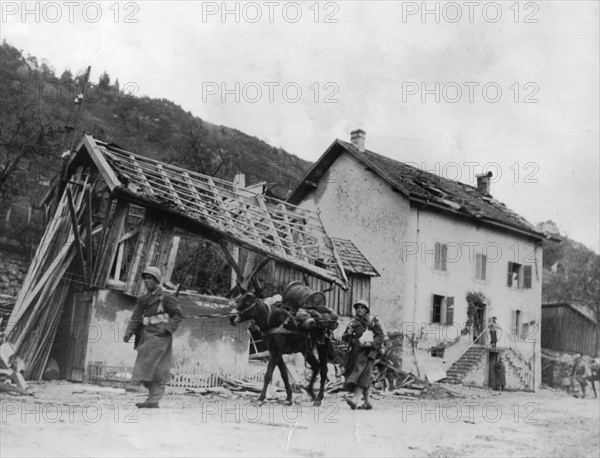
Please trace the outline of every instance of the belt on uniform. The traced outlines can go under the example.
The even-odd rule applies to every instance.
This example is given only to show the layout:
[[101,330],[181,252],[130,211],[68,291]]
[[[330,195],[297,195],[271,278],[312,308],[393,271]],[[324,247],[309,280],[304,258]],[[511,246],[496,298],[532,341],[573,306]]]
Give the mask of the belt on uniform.
[[163,313],[161,314],[160,314],[148,317],[144,317],[142,322],[143,326],[153,325],[156,324],[161,323],[165,323],[169,321],[169,314],[167,313]]

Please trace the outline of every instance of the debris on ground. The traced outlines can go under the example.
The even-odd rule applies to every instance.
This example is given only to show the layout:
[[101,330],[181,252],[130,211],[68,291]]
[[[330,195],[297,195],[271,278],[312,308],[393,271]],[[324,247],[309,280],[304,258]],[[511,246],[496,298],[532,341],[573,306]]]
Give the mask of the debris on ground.
[[14,393],[24,395],[34,395],[27,391],[28,386],[23,375],[25,368],[23,360],[15,354],[13,346],[10,343],[6,342],[0,345],[0,391],[3,392]]

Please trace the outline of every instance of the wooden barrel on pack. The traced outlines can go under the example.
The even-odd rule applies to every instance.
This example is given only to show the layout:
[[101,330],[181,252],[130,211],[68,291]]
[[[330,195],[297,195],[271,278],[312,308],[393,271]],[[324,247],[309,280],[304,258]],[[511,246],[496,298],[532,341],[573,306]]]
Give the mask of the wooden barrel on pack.
[[282,302],[292,305],[294,308],[322,306],[326,306],[326,297],[322,292],[313,290],[309,287],[298,281],[294,281],[287,286],[282,297]]

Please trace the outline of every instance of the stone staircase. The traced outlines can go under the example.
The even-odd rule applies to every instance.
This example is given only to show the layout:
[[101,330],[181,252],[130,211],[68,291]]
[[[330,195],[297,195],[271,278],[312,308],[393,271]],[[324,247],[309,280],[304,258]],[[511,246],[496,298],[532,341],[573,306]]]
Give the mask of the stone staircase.
[[514,375],[515,373],[521,384],[521,389],[531,389],[532,368],[531,363],[524,358],[520,353],[511,348],[507,348],[503,353],[504,359],[508,364],[507,370],[511,370]]
[[473,345],[453,364],[447,372],[447,376],[446,383],[460,384],[467,373],[474,368],[476,364],[480,362],[487,354],[487,348],[484,346]]

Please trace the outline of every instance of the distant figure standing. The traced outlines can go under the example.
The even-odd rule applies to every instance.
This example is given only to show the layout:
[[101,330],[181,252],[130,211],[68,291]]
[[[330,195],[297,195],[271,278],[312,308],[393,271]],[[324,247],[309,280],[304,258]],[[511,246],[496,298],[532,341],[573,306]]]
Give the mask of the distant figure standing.
[[138,352],[132,375],[132,384],[138,386],[141,382],[149,391],[149,395],[145,402],[135,404],[139,408],[158,408],[158,404],[164,393],[165,385],[169,383],[172,360],[172,336],[182,318],[182,312],[176,297],[164,292],[160,286],[161,272],[157,267],[148,267],[143,271],[142,275],[147,291],[145,295],[139,297],[123,339],[127,343],[135,333],[136,337],[135,345]]
[[[383,330],[377,319],[369,316],[370,311],[368,302],[359,299],[354,305],[356,316],[349,324],[342,336],[342,340],[349,343],[349,350],[346,363],[344,389],[353,392],[353,397],[345,397],[346,402],[353,410],[357,408],[367,410],[372,409],[369,392],[373,366],[379,350],[383,344],[385,338]],[[364,404],[357,406],[361,393],[364,398]]]
[[500,328],[496,321],[496,317],[495,316],[490,319],[488,326],[490,333],[491,347],[496,349],[496,345],[498,340],[498,332]]
[[582,393],[582,398],[585,398],[586,392],[587,380],[591,378],[592,373],[589,366],[580,353],[575,356],[575,361],[572,372],[571,377],[575,379],[580,385]]
[[506,382],[506,369],[503,361],[501,356],[499,354],[498,359],[494,365],[493,370],[494,368],[495,388],[496,391],[504,391],[505,386]]

